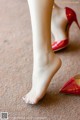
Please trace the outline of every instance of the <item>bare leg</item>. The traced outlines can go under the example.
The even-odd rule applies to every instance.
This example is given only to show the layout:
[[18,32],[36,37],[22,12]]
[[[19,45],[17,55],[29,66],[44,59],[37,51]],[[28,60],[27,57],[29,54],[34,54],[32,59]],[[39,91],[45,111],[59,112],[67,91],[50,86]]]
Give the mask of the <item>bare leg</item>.
[[61,8],[55,3],[54,2],[53,11],[51,25],[51,29],[53,36],[54,34],[55,40],[56,41],[61,41],[67,39],[67,33],[66,29],[65,31],[66,27],[68,21],[67,20],[66,13],[64,8]]
[[34,60],[33,67],[32,86],[32,87],[29,93],[24,96],[23,99],[26,103],[35,104],[44,96],[46,92],[52,78],[59,68],[60,68],[61,64],[61,60],[52,52],[51,45],[51,16],[53,4],[53,0],[28,0],[30,11],[32,24],[33,38],[33,56]]

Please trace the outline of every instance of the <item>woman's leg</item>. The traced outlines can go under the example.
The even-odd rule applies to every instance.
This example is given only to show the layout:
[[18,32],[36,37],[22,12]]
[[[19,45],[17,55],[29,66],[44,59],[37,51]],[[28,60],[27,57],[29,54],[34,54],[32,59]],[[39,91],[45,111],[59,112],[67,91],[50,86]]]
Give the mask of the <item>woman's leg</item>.
[[35,104],[44,96],[51,80],[54,75],[60,67],[61,66],[61,62],[59,58],[52,52],[51,45],[51,16],[53,4],[54,1],[52,0],[28,0],[30,10],[32,26],[33,38],[33,61],[34,59],[33,66],[33,72],[32,83],[32,87],[29,93],[25,95],[26,96],[22,98],[24,99],[26,103]]
[[66,29],[65,31],[66,27],[68,21],[66,15],[65,9],[60,7],[55,3],[54,2],[53,11],[51,25],[51,30],[54,36],[55,40],[55,41],[59,41],[66,40],[68,38],[67,33]]

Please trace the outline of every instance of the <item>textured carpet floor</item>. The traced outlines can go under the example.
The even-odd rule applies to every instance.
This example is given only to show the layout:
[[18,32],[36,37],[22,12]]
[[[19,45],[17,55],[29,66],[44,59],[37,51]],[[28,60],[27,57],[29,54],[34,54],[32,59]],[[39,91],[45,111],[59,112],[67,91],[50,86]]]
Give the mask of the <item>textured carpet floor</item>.
[[[61,51],[57,53],[60,57],[62,59],[62,63],[63,63],[61,68],[54,77],[48,89],[47,93],[44,98],[40,101],[38,105],[26,105],[22,99],[22,95],[23,96],[29,91],[31,87],[32,63],[32,38],[31,27],[29,10],[27,2],[27,0],[0,0],[0,112],[1,112],[5,111],[9,113],[9,120],[80,120],[80,96],[67,95],[59,94],[59,90],[68,79],[78,73],[80,73],[80,32],[75,23],[71,26],[70,33],[70,45],[63,51]],[[76,11],[78,16],[79,22],[80,24],[80,4],[79,0],[56,0],[56,3],[62,7],[68,6],[72,8]]]

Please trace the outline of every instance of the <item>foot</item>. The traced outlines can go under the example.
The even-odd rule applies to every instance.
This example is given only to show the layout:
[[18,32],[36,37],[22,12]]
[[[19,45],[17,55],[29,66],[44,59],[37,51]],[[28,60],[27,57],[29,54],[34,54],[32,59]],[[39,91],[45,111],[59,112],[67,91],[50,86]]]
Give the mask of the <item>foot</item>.
[[52,15],[51,28],[52,34],[54,35],[55,41],[60,41],[68,39],[68,33],[66,29],[66,26],[68,22],[66,15],[65,9],[61,8],[57,7],[59,6],[54,6]]
[[33,104],[37,104],[39,100],[41,100],[46,93],[48,87],[50,83],[52,78],[56,72],[57,72],[61,65],[61,61],[56,55],[51,52],[47,54],[45,58],[42,59],[45,59],[45,62],[41,62],[44,60],[40,60],[39,66],[38,64],[37,66],[33,71],[32,87],[32,88],[29,93],[24,96],[23,99],[26,103]]

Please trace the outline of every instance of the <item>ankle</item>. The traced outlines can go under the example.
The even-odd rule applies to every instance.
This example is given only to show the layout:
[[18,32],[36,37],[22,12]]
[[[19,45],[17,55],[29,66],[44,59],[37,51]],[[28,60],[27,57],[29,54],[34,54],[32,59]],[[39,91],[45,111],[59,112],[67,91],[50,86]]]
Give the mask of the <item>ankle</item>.
[[54,52],[51,50],[52,51],[47,51],[45,54],[44,52],[41,54],[36,55],[36,57],[34,59],[34,66],[43,66],[43,67],[49,63],[51,61],[52,61],[55,56]]

